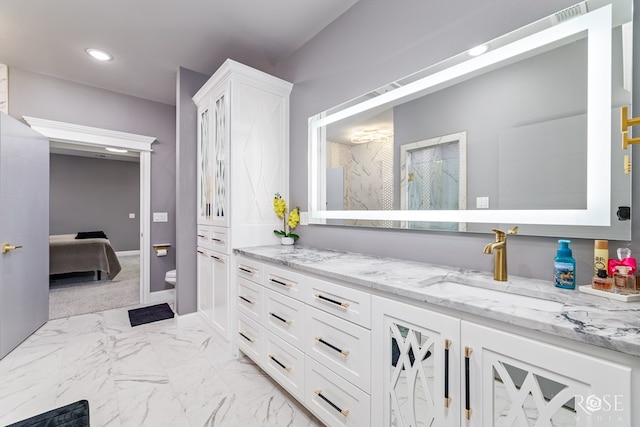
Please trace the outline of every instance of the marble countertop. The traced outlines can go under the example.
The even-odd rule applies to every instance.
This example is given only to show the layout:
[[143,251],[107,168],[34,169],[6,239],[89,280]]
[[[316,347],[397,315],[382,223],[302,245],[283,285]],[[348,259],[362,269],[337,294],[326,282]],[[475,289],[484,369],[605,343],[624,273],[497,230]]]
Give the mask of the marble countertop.
[[302,271],[312,273],[368,288],[488,318],[640,357],[640,302],[625,303],[582,293],[577,290],[558,289],[549,281],[512,276],[505,282],[494,281],[490,273],[369,255],[299,246],[288,246],[277,245],[235,249],[235,253],[259,260],[278,264]]

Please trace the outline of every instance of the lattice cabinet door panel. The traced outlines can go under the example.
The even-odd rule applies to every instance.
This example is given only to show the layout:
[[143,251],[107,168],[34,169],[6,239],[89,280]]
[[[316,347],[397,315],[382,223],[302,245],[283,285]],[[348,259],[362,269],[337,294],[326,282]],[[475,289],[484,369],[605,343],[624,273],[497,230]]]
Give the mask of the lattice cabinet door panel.
[[228,175],[229,166],[230,112],[229,85],[225,84],[222,88],[213,93],[211,107],[211,123],[210,140],[211,160],[212,158],[211,171],[212,175],[211,182],[211,191],[212,207],[210,221],[212,224],[220,226],[229,226],[229,179]]
[[570,350],[501,331],[462,321],[461,338],[465,355],[461,366],[463,373],[468,366],[468,373],[463,374],[461,387],[467,392],[463,397],[463,416],[470,419],[461,421],[471,426],[503,426],[507,427],[526,426],[546,427],[557,426],[565,427],[610,426],[630,426],[631,400],[631,368]]
[[373,323],[372,328],[372,364],[373,381],[372,390],[372,409],[379,412],[372,416],[372,425],[400,427],[435,427],[458,426],[460,421],[459,376],[458,361],[460,357],[459,330],[460,320],[410,305],[374,296],[372,300]]
[[197,174],[198,178],[197,209],[198,214],[197,218],[198,224],[208,224],[213,208],[213,206],[212,161],[211,144],[209,143],[211,126],[210,119],[211,111],[209,102],[198,108],[197,131]]

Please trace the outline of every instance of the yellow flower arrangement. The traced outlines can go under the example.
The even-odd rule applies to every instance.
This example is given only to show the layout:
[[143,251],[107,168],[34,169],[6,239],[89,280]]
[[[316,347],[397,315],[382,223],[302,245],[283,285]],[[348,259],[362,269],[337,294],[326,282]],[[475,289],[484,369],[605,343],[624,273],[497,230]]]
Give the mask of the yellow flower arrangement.
[[278,217],[283,219],[283,230],[274,230],[274,234],[284,237],[290,237],[294,239],[300,238],[298,235],[291,232],[298,225],[300,221],[299,208],[297,207],[291,210],[287,217],[287,212],[288,208],[286,202],[279,193],[276,193],[273,202],[274,211]]

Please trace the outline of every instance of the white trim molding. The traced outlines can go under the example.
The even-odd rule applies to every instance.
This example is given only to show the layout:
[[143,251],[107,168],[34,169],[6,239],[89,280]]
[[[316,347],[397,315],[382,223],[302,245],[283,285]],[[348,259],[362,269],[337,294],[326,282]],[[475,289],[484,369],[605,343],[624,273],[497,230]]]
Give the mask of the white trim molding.
[[140,290],[140,304],[146,304],[151,301],[150,282],[150,252],[151,248],[150,231],[151,165],[151,145],[156,141],[155,137],[134,134],[38,118],[23,116],[23,118],[32,128],[51,140],[82,146],[109,147],[125,149],[140,152],[140,279],[141,283]]
[[149,298],[148,303],[153,304],[163,303],[165,302],[169,303],[173,303],[175,298],[175,289],[168,289],[160,291],[155,291],[151,293]]
[[97,146],[101,147],[106,146],[117,148],[121,148],[141,152],[152,151],[151,145],[157,138],[141,135],[85,126],[26,116],[22,118],[35,130],[53,140],[73,144]]
[[129,251],[117,251],[116,254],[118,257],[135,256],[140,256],[140,250],[131,250]]

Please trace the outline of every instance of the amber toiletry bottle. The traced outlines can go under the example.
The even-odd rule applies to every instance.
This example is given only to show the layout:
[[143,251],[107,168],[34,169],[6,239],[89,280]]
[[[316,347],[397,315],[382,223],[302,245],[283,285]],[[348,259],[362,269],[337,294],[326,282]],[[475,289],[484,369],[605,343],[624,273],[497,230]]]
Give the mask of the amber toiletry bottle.
[[605,269],[601,269],[597,271],[597,275],[593,277],[592,282],[592,288],[594,289],[606,291],[612,291],[613,285],[613,278],[609,278]]

